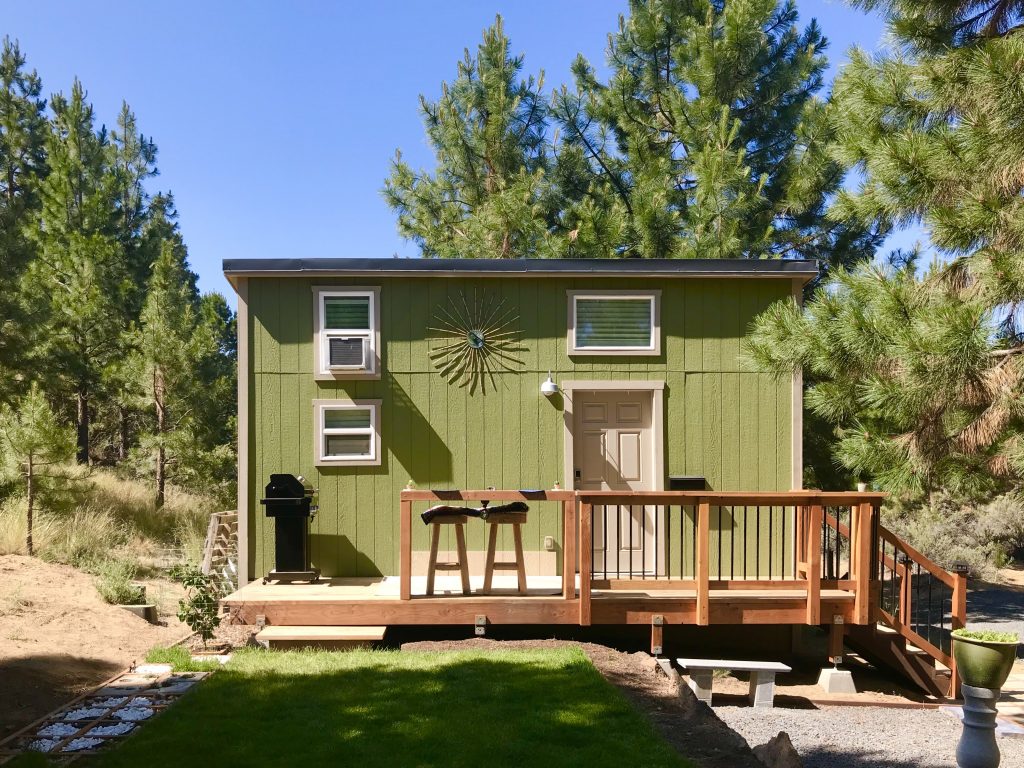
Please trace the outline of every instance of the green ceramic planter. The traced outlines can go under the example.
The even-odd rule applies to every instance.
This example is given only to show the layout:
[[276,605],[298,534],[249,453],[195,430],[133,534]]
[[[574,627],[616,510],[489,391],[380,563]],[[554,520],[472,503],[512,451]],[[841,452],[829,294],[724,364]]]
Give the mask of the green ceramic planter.
[[963,683],[975,687],[990,689],[1000,689],[1009,675],[1016,656],[1018,642],[995,642],[962,637],[953,635],[953,654]]

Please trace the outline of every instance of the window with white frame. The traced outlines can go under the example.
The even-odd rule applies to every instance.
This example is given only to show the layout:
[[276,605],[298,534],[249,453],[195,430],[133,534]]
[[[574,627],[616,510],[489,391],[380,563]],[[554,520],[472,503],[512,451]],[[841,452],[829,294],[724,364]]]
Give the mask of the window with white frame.
[[322,377],[337,378],[350,378],[365,377],[377,374],[377,348],[379,336],[377,303],[379,294],[376,289],[350,289],[316,288],[315,292],[316,304],[316,316],[317,374]]
[[569,298],[569,354],[653,355],[660,354],[659,291],[644,292],[628,291],[598,292],[571,291]]
[[380,464],[379,401],[315,400],[315,406],[316,463],[321,466],[372,465]]

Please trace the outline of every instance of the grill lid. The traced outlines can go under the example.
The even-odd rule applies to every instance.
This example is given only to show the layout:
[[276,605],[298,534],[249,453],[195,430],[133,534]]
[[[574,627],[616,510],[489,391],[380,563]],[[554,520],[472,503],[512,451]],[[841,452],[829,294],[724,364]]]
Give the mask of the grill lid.
[[315,492],[311,484],[304,477],[283,473],[270,475],[270,481],[265,487],[265,493],[266,499],[297,499],[312,498]]

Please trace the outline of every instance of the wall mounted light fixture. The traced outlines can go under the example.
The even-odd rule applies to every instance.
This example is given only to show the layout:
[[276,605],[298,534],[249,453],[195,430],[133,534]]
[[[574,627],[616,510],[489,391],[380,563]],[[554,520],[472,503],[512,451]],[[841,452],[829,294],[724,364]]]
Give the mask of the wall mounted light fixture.
[[550,370],[548,376],[541,386],[541,392],[544,396],[549,397],[554,396],[558,391],[558,386],[553,379]]

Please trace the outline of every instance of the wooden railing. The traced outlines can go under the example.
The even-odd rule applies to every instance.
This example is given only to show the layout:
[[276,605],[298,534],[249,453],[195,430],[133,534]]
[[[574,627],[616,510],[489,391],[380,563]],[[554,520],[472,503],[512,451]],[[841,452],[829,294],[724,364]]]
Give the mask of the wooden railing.
[[[400,598],[412,599],[413,506],[458,502],[553,502],[561,515],[563,594],[565,600],[580,599],[580,623],[589,624],[592,591],[637,588],[691,590],[696,593],[697,624],[708,624],[711,589],[806,589],[806,623],[819,625],[821,589],[841,589],[855,594],[855,613],[858,623],[868,623],[871,613],[871,582],[877,572],[876,552],[878,509],[883,495],[870,493],[595,492],[487,489],[483,490],[406,490],[401,493],[400,555]],[[577,567],[580,576],[578,593],[575,576]]]
[[[651,596],[661,589],[668,599],[686,591],[695,603],[695,623],[711,624],[711,590],[801,590],[804,594],[803,622],[811,626],[832,623],[834,616],[822,616],[822,591],[829,590],[852,594],[853,608],[846,611],[846,620],[859,626],[883,623],[954,672],[953,687],[957,685],[950,633],[966,622],[966,576],[947,572],[879,524],[882,493],[797,491],[778,493],[484,490],[406,490],[401,493],[400,554],[400,599],[412,599],[413,506],[455,502],[524,501],[531,504],[531,515],[557,513],[562,542],[562,589],[558,599],[577,602],[579,625],[591,624],[593,591],[640,590]],[[542,528],[555,531],[549,520]]]
[[[884,528],[880,528],[878,568],[879,591],[878,606],[879,619],[894,629],[910,642],[955,672],[951,649],[952,631],[965,626],[966,612],[967,577],[965,572],[948,573],[906,542]],[[954,676],[953,685],[958,683]]]
[[[803,492],[769,493],[675,492],[579,492],[581,624],[589,623],[591,590],[632,588],[693,590],[696,595],[696,624],[710,624],[710,592],[717,589],[774,590],[805,589],[805,622],[814,625],[821,624],[821,590],[842,590],[853,594],[855,622],[867,624],[871,615],[871,583],[874,576],[878,510],[883,494]],[[635,543],[627,541],[626,558],[622,559],[623,526],[629,529],[628,538],[643,530],[639,561],[634,560]],[[829,531],[842,519],[846,539]],[[609,551],[615,552],[609,564]]]

